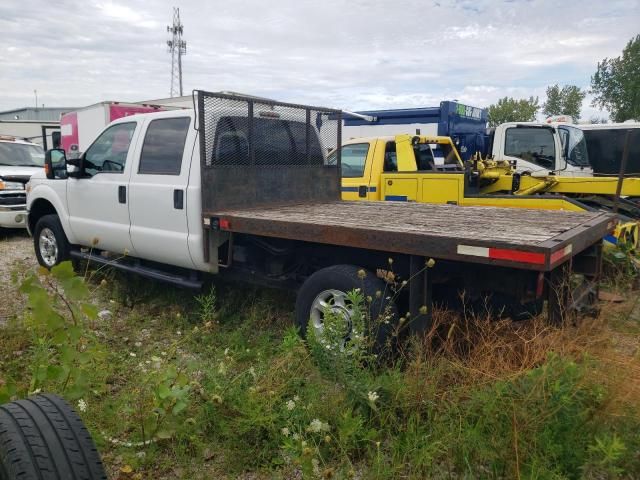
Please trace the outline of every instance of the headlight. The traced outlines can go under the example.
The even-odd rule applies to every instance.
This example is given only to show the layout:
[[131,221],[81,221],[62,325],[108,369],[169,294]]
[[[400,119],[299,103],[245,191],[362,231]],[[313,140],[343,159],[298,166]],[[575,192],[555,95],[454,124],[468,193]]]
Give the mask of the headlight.
[[0,190],[24,190],[24,184],[20,182],[1,181],[0,179]]

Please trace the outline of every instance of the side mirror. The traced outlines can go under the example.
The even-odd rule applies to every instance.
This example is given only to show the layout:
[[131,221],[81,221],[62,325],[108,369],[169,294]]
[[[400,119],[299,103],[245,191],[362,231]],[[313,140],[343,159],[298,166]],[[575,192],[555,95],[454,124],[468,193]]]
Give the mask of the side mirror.
[[44,166],[47,179],[67,179],[67,163],[65,151],[61,149],[51,149],[46,151]]
[[568,133],[563,129],[559,129],[560,135],[560,137],[562,149],[562,154],[565,160],[566,159],[567,159],[569,155],[569,137]]

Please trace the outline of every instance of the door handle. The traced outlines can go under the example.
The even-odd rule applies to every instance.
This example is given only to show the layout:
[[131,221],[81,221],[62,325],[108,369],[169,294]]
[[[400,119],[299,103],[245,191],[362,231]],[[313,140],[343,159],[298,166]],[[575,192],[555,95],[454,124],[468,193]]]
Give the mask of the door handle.
[[118,199],[119,203],[124,204],[126,203],[126,186],[119,186],[118,189]]
[[182,210],[184,207],[184,194],[183,190],[177,189],[176,188],[173,192],[173,199],[174,209],[178,209]]
[[361,198],[366,198],[368,190],[368,187],[365,185],[358,187],[358,196]]

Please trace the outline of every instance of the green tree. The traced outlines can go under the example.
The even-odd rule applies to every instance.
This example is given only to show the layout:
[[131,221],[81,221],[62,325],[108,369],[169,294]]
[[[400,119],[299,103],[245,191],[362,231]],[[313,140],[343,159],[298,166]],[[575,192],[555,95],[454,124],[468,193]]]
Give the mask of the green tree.
[[591,93],[595,95],[593,105],[600,108],[606,108],[611,114],[612,119],[617,122],[622,122],[629,119],[640,119],[640,35],[638,35],[629,41],[623,50],[621,56],[614,58],[606,58],[599,62],[595,73],[591,78]]
[[547,99],[543,105],[542,112],[545,116],[562,115],[568,115],[577,121],[580,117],[580,113],[583,101],[586,95],[580,88],[574,85],[566,85],[561,88],[558,84],[547,87],[546,91]]
[[531,96],[529,99],[516,99],[509,97],[500,98],[497,103],[490,105],[488,110],[489,124],[492,128],[504,122],[533,121],[539,108],[538,97]]

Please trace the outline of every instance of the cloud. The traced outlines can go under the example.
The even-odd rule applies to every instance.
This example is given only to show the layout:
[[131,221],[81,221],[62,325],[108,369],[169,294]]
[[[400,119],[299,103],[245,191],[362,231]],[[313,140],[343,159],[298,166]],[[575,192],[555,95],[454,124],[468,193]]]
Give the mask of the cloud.
[[[301,0],[213,2],[185,0],[179,3],[187,44],[187,55],[183,60],[185,93],[194,89],[231,90],[286,100],[346,108],[351,110],[436,105],[442,100],[453,99],[483,107],[504,96],[544,96],[545,86],[556,83],[586,87],[599,59],[619,55],[626,42],[636,33],[640,18],[640,0],[558,2],[551,0],[514,1],[490,0],[400,0],[392,4],[384,1]],[[37,88],[40,101],[50,106],[81,106],[104,100],[134,101],[169,96],[170,64],[166,43],[174,2],[137,0],[59,0],[4,0],[0,5],[0,27],[4,40],[0,49],[0,110],[34,104],[33,90]]]

